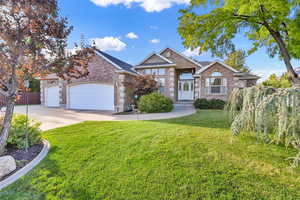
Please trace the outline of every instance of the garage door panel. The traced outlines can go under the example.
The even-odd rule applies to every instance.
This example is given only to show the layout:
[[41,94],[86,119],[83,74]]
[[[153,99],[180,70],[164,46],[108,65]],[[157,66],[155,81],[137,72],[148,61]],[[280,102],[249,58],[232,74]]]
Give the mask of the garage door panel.
[[54,86],[52,87],[46,88],[45,97],[45,105],[48,107],[59,107],[59,88],[58,86]]
[[92,110],[114,110],[114,87],[110,85],[94,84],[82,84],[74,86],[73,86],[69,88],[69,108],[71,109]]

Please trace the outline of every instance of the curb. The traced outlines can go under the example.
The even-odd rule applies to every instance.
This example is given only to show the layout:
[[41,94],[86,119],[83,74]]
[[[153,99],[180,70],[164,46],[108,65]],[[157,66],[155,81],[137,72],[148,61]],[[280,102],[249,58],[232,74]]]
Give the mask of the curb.
[[41,162],[47,155],[49,151],[50,147],[50,143],[46,140],[44,140],[42,141],[44,145],[42,151],[38,154],[39,155],[35,158],[29,163],[21,169],[4,180],[0,182],[0,191],[4,188],[10,185],[15,182],[23,176],[25,175]]

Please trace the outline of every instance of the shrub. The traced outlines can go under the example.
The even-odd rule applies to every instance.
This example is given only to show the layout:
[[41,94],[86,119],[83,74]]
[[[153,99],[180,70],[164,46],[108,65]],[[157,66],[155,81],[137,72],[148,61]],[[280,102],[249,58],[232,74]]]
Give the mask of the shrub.
[[204,99],[197,99],[194,103],[195,108],[200,109],[220,109],[220,110],[224,109],[226,102],[222,100],[218,99],[210,99],[212,100]]
[[206,99],[197,99],[194,103],[195,108],[200,109],[209,109],[210,104],[208,100]]
[[141,112],[150,113],[154,113],[171,112],[173,109],[173,101],[169,98],[161,94],[155,93],[151,93],[153,94],[146,95],[141,97],[139,103],[138,102],[138,107]]
[[210,109],[216,109],[223,110],[226,104],[226,102],[220,99],[211,99],[210,102]]
[[[12,121],[10,133],[7,142],[8,145],[11,145],[19,149],[25,149],[26,147],[26,116],[24,115],[14,115]],[[31,119],[28,119],[28,145],[31,146],[38,144],[41,140],[41,132],[40,127],[41,123]]]

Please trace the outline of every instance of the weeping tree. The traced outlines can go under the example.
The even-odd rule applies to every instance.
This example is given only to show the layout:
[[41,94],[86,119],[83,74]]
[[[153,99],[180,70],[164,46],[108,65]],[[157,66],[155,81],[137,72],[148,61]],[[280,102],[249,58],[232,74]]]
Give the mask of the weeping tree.
[[11,126],[11,122],[15,103],[18,93],[22,87],[25,77],[42,76],[51,73],[55,73],[61,78],[67,80],[88,75],[88,63],[93,54],[93,50],[89,48],[82,48],[73,54],[66,54],[67,38],[73,28],[68,25],[67,19],[59,16],[57,2],[56,0],[0,0],[0,93],[5,96],[7,100],[6,105],[6,110],[3,122],[1,126],[0,139],[0,155],[4,151]]
[[[266,47],[269,56],[273,57],[279,55],[283,60],[286,66],[288,75],[294,85],[300,85],[300,77],[296,74],[291,62],[291,58],[300,59],[300,38],[299,34],[300,30],[300,0],[218,0],[191,0],[191,4],[189,8],[181,10],[180,25],[178,29],[179,33],[184,40],[183,44],[187,47],[193,49],[200,48],[200,53],[209,50],[215,55],[221,57],[235,50],[233,39],[237,36],[244,35],[253,43],[252,48],[248,49],[248,54],[255,52],[260,47]],[[206,8],[210,12],[205,13],[199,8]]]
[[249,131],[256,132],[257,136],[257,139],[268,143],[272,142],[279,144],[283,144],[294,147],[299,153],[293,158],[292,166],[298,166],[300,159],[300,89],[294,88],[278,89],[266,87],[250,87],[252,88],[238,89],[234,89],[228,102],[227,108],[231,116],[232,122],[231,128],[234,135],[238,135],[243,131]]

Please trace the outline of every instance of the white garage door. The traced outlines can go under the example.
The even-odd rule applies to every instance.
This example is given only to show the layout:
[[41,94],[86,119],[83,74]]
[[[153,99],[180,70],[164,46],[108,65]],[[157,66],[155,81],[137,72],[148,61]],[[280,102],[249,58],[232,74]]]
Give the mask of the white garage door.
[[45,105],[48,107],[59,107],[59,88],[58,86],[54,86],[52,87],[46,88],[45,93]]
[[67,106],[71,109],[92,110],[114,110],[114,87],[109,85],[95,84],[82,84],[78,85],[69,87],[69,106]]

